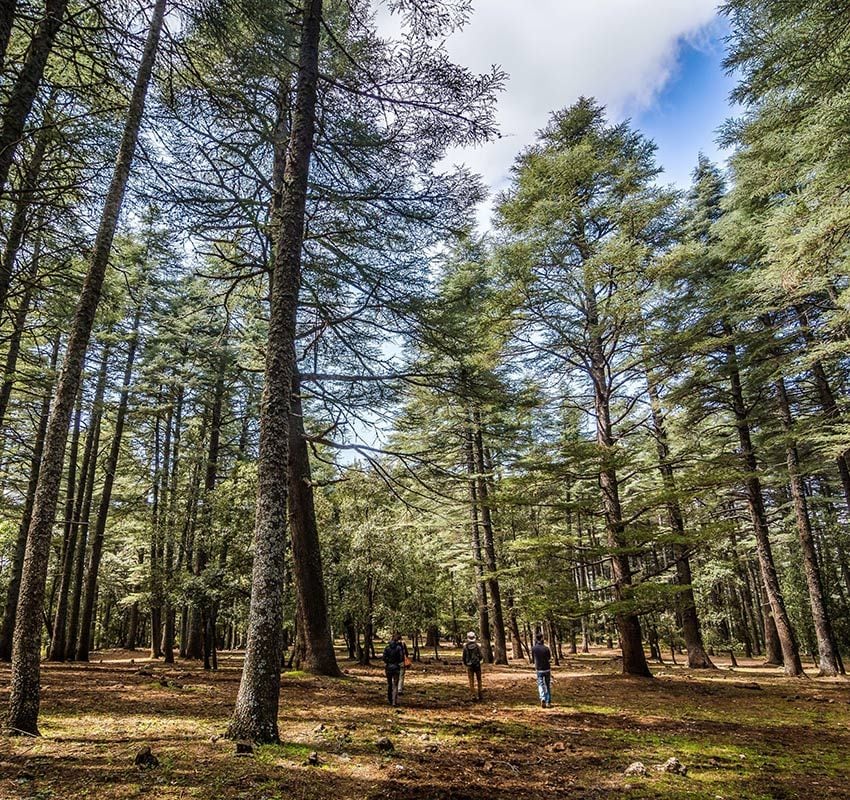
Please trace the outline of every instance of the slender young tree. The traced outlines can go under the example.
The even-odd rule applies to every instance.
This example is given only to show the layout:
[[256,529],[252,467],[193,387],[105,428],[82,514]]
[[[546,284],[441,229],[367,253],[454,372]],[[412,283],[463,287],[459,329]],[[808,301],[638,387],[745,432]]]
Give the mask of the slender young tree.
[[76,661],[88,661],[98,576],[102,553],[107,520],[110,508],[113,488],[119,461],[138,341],[142,310],[140,305],[135,311],[128,344],[128,348],[111,444],[105,467],[105,472],[94,529],[91,538],[91,549],[86,574],[85,590],[78,636],[76,644]]

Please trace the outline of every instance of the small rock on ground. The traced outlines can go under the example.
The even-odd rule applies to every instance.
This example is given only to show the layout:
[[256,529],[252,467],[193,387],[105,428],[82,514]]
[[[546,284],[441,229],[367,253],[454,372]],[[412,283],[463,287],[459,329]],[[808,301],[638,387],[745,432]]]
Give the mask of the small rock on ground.
[[671,757],[663,764],[657,765],[656,769],[660,771],[685,776],[687,773],[687,769],[676,757]]
[[136,755],[134,761],[135,766],[144,769],[159,767],[159,760],[152,752],[150,746],[144,746]]

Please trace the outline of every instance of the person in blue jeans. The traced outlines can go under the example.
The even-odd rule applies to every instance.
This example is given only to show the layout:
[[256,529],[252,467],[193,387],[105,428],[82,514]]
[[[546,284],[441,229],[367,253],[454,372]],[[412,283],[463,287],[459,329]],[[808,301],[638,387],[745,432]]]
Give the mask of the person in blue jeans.
[[551,651],[545,643],[543,633],[539,632],[536,636],[536,642],[532,650],[532,655],[537,677],[537,684],[540,701],[542,708],[551,708]]

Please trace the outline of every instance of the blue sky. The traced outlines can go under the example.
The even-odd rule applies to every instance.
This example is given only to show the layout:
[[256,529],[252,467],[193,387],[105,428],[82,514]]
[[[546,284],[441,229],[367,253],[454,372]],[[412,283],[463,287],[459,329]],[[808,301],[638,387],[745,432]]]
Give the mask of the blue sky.
[[[450,150],[445,160],[446,166],[463,163],[483,176],[493,195],[506,186],[516,154],[534,141],[536,132],[545,126],[551,112],[571,105],[581,96],[591,96],[607,107],[612,122],[628,118],[659,144],[658,158],[665,171],[663,180],[685,187],[700,150],[717,159],[716,129],[731,114],[726,101],[733,82],[722,69],[724,27],[717,14],[717,0],[534,0],[519,10],[517,0],[477,0],[466,28],[449,36],[447,45],[451,58],[477,72],[486,72],[496,63],[511,76],[495,111],[503,138],[478,148]],[[378,0],[378,23],[385,35],[398,35],[398,22]],[[493,197],[478,213],[481,227],[488,227]]]
[[723,28],[716,24],[707,31],[705,36],[694,39],[682,39],[678,44],[678,53],[673,71],[653,102],[633,116],[634,124],[658,144],[658,160],[665,170],[662,180],[687,187],[699,151],[721,162],[726,156],[716,145],[716,130],[733,112],[728,99],[736,81],[723,70]]

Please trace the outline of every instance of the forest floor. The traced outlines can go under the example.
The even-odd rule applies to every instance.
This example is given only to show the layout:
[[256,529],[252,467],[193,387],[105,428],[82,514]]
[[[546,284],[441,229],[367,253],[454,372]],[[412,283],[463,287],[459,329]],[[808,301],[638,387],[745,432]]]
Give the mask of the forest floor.
[[[221,738],[238,689],[240,660],[236,654],[223,654],[217,674],[205,674],[195,662],[180,662],[173,668],[146,659],[141,652],[113,651],[94,654],[90,665],[43,665],[42,738],[0,738],[0,799],[154,799],[351,800],[389,798],[401,800],[519,798],[677,798],[769,800],[850,798],[850,680],[785,679],[779,671],[746,661],[733,671],[719,658],[720,671],[697,673],[669,665],[653,667],[655,680],[629,679],[615,673],[610,650],[570,658],[554,672],[552,709],[539,708],[533,671],[525,665],[484,669],[484,702],[471,702],[458,653],[448,652],[448,664],[424,663],[409,670],[401,709],[387,707],[382,670],[342,663],[347,677],[331,681],[293,672],[283,675],[280,722],[283,744],[258,748],[252,756],[236,756],[234,743]],[[134,756],[149,745],[160,765],[143,771],[134,766]],[[674,756],[687,768],[687,776],[659,772],[655,767]],[[647,765],[646,777],[626,777],[623,771],[635,760]],[[9,668],[0,666],[0,705],[7,703]],[[376,743],[385,736],[394,747],[382,753]],[[307,762],[313,752],[319,757],[316,767]]]

